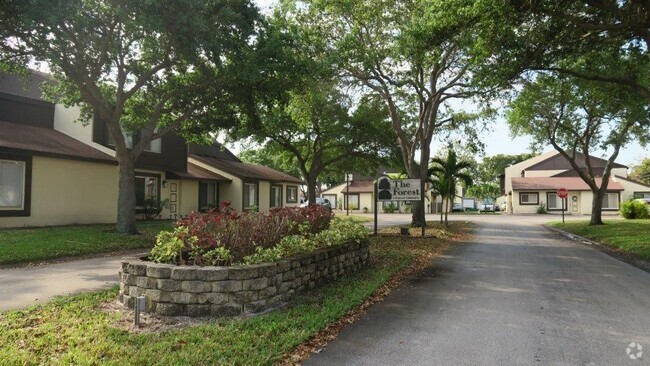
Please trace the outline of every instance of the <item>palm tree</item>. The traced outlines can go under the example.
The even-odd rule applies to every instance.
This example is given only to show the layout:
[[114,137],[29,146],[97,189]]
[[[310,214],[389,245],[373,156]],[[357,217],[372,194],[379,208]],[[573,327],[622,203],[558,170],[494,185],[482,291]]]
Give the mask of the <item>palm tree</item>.
[[446,181],[444,177],[439,174],[435,173],[429,176],[428,180],[431,193],[433,197],[433,201],[435,201],[435,197],[440,196],[442,199],[442,203],[440,211],[440,222],[442,225],[444,218],[444,212],[446,212],[445,205],[449,203],[446,199],[449,195],[449,185]]
[[455,190],[456,184],[460,179],[466,186],[472,185],[472,178],[466,171],[471,167],[471,163],[464,161],[458,161],[457,155],[453,150],[449,149],[448,154],[446,159],[435,157],[431,159],[430,167],[427,173],[429,177],[434,177],[429,179],[430,182],[437,182],[432,184],[437,187],[443,199],[447,200],[446,205],[448,206],[443,210],[445,213],[445,225],[448,225],[448,220],[449,202],[453,200],[456,194]]

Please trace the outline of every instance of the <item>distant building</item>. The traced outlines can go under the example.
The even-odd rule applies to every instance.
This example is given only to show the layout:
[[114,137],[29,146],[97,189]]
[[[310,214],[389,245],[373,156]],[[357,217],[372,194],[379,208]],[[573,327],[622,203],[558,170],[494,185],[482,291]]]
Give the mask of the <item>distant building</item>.
[[[505,203],[506,211],[512,213],[535,213],[540,205],[544,204],[549,212],[562,212],[562,201],[557,195],[557,189],[564,188],[568,190],[569,194],[565,204],[567,214],[591,214],[593,195],[588,185],[581,179],[568,160],[556,151],[550,151],[506,168],[505,174],[501,176],[501,187],[502,195],[497,201]],[[614,163],[608,185],[607,192],[603,200],[603,211],[617,212],[622,202],[638,197],[650,197],[650,186],[630,179],[627,175],[628,167],[618,163]],[[602,176],[607,160],[590,156],[592,170],[596,176]],[[587,169],[584,160],[584,155],[578,154],[577,162],[582,169]],[[602,184],[601,180],[597,179],[597,184]]]

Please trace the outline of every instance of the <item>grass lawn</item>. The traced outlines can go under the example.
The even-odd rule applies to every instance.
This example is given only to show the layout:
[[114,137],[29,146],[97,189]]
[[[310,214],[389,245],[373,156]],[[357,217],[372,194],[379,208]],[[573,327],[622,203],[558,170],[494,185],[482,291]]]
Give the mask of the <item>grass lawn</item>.
[[610,246],[638,256],[650,261],[650,220],[617,220],[615,221],[607,221],[606,225],[594,226],[589,226],[587,221],[575,221],[564,223],[552,223],[551,225],[560,229],[568,231],[575,234]]
[[499,215],[502,213],[499,211],[453,211],[449,214],[456,215]]
[[354,222],[362,223],[367,222],[372,222],[373,218],[371,217],[356,215],[355,214],[345,215],[345,212],[341,213],[336,213],[334,217],[344,220],[350,220]]
[[117,234],[114,230],[114,225],[86,225],[38,228],[4,229],[0,230],[0,264],[11,264],[27,262],[36,262],[56,258],[104,253],[123,250],[152,247],[155,242],[155,235],[162,230],[171,229],[171,221],[149,221],[138,223],[138,228],[142,234],[135,236],[128,236]]
[[[344,277],[320,290],[308,293],[297,299],[293,306],[256,317],[231,320],[213,321],[189,327],[149,333],[131,333],[119,325],[125,321],[118,312],[101,310],[102,304],[115,300],[118,290],[114,289],[60,298],[49,303],[20,311],[12,311],[0,314],[0,363],[7,364],[144,365],[209,365],[216,364],[239,365],[271,365],[287,358],[298,345],[313,337],[330,324],[337,321],[365,302],[367,298],[380,289],[397,273],[416,263],[430,263],[430,258],[443,252],[449,247],[450,241],[429,238],[414,240],[389,235],[371,238],[371,261],[367,268],[355,274]],[[429,229],[431,234],[441,237],[447,237],[466,231],[466,225],[454,222],[451,228],[440,231],[437,225]]]

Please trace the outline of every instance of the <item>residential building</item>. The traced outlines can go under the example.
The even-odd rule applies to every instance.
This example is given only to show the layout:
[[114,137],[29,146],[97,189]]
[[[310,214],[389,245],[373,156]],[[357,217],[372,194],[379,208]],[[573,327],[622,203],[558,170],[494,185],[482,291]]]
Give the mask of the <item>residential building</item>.
[[[115,222],[117,213],[118,169],[112,142],[104,123],[97,118],[91,121],[77,122],[81,109],[47,101],[43,97],[40,85],[51,81],[48,76],[38,72],[32,72],[27,80],[11,75],[0,75],[0,227],[40,226]],[[138,213],[142,214],[150,203],[163,207],[159,218],[174,219],[195,211],[217,206],[221,200],[229,200],[236,210],[257,208],[264,211],[272,207],[297,205],[299,179],[266,167],[244,163],[219,144],[205,147],[187,144],[181,136],[170,133],[152,143],[135,163],[136,204]],[[129,145],[137,141],[138,135],[126,138]]]
[[[501,185],[502,195],[497,202],[505,202],[507,212],[517,214],[536,213],[538,207],[543,204],[550,213],[560,213],[564,207],[567,214],[591,214],[593,195],[588,185],[581,179],[568,160],[556,151],[550,151],[506,168],[505,173],[501,177]],[[603,211],[613,213],[617,212],[622,202],[638,197],[650,196],[650,186],[635,181],[627,177],[628,167],[618,163],[614,163],[608,185],[607,192],[603,200]],[[596,157],[590,156],[590,164],[595,175],[602,177],[607,160]],[[564,201],[557,196],[557,189],[566,188],[570,194]],[[584,155],[577,154],[577,162],[581,169],[587,169]],[[602,180],[597,177],[597,184],[602,184]]]

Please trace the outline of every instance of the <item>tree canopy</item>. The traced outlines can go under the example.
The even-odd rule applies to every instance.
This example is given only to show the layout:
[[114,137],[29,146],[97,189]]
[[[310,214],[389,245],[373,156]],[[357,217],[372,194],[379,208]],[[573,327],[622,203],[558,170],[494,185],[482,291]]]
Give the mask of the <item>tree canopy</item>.
[[643,183],[650,185],[650,158],[646,157],[637,164],[633,165],[630,175],[630,177]]
[[[330,51],[333,68],[337,69],[339,77],[361,94],[378,96],[388,111],[393,132],[400,150],[402,163],[409,176],[426,180],[427,166],[417,162],[428,162],[430,157],[430,146],[434,136],[444,136],[453,131],[463,131],[469,139],[478,140],[472,123],[485,115],[481,109],[476,110],[459,108],[453,101],[472,99],[487,93],[472,82],[473,59],[468,49],[473,45],[473,23],[452,16],[443,2],[409,1],[360,0],[340,2],[314,0],[310,1],[289,1],[286,10],[296,25],[309,28],[314,37]],[[423,218],[417,202],[414,208],[413,222],[421,225]]]

